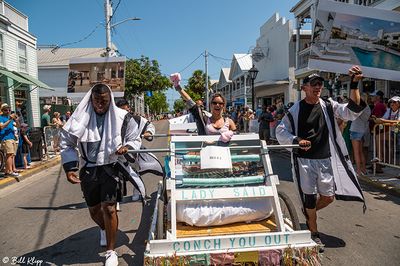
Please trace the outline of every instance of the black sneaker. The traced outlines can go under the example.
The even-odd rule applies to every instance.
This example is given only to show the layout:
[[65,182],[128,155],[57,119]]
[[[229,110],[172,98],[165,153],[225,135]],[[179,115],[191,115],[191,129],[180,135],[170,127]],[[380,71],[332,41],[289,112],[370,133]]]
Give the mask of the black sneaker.
[[311,239],[318,245],[319,249],[319,253],[323,253],[324,251],[324,245],[321,240],[318,232],[313,232],[315,233],[311,233]]

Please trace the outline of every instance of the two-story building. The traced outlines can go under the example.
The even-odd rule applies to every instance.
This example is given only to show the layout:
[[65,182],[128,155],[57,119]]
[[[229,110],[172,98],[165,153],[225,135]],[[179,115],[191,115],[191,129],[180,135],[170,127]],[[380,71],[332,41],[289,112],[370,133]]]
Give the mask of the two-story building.
[[247,105],[251,106],[251,80],[249,76],[248,70],[252,67],[252,61],[251,54],[234,54],[231,62],[231,66],[228,79],[232,82],[232,87],[230,95],[232,106],[247,106]]
[[227,103],[227,107],[233,106],[232,105],[232,99],[231,95],[232,87],[232,82],[229,78],[230,70],[230,68],[222,68],[220,71],[220,73],[217,88],[217,92],[221,93],[226,99]]
[[37,38],[29,32],[28,21],[28,17],[16,9],[8,3],[4,1],[0,1],[0,99],[1,103],[8,103],[17,114],[22,115],[24,119],[31,127],[40,127],[39,87],[52,90],[44,83],[38,80],[36,44],[37,44]]

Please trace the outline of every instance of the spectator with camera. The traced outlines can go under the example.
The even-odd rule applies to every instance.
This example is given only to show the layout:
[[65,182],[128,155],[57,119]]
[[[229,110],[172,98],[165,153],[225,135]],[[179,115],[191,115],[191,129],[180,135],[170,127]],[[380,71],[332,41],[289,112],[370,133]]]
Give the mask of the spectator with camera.
[[16,177],[20,175],[13,171],[14,167],[14,162],[17,149],[17,145],[14,132],[14,121],[18,128],[19,126],[18,118],[15,113],[11,114],[11,108],[7,103],[3,103],[0,108],[2,112],[0,116],[0,133],[1,147],[3,151],[6,155],[6,159],[5,174],[9,176]]

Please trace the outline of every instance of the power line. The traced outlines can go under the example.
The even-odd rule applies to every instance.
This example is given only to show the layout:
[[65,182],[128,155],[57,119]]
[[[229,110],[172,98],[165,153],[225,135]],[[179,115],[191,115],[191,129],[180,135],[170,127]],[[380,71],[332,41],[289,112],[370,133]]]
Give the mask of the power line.
[[110,19],[113,17],[114,17],[115,14],[118,9],[119,6],[121,2],[121,0],[119,0],[113,12],[113,14],[111,18]]
[[87,35],[83,38],[77,41],[66,43],[59,45],[57,45],[54,49],[53,47],[52,51],[54,54],[56,50],[62,47],[73,45],[81,42],[86,40],[87,39],[92,35],[94,34],[94,33],[102,23],[98,23],[94,29]]
[[[229,59],[213,55],[213,54],[210,53],[208,54],[216,58],[227,61],[232,61],[232,59]],[[249,54],[246,54],[240,57],[236,58],[238,60],[243,58],[249,56]]]
[[227,67],[228,63],[221,60],[220,62],[220,59],[211,54],[210,55],[211,57],[223,67]]
[[177,72],[181,73],[187,69],[189,67],[195,62],[202,56],[204,55],[203,51],[200,55],[189,64],[184,68],[180,71]]

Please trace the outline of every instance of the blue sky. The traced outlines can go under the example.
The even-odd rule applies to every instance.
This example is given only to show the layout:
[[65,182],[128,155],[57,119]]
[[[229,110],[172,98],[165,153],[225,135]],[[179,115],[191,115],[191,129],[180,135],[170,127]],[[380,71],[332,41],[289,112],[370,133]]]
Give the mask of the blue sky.
[[[254,46],[259,33],[259,28],[276,12],[289,19],[293,19],[293,14],[288,11],[299,1],[281,0],[253,0],[249,1],[233,0],[204,0],[200,1],[186,0],[149,0],[145,1],[131,0],[121,0],[113,18],[113,24],[129,17],[140,17],[142,21],[130,21],[117,26],[112,36],[112,40],[121,52],[129,58],[137,58],[143,55],[156,60],[160,63],[162,73],[168,74],[182,70],[206,50],[220,59],[209,57],[209,76],[213,79],[219,79],[219,72],[222,67],[229,67],[233,53],[246,53]],[[55,44],[60,45],[77,41],[85,37],[97,27],[96,31],[86,40],[67,47],[105,47],[105,29],[100,23],[104,22],[104,0],[37,0],[33,1],[21,0],[9,0],[8,2],[29,17],[29,31],[36,36],[39,44]],[[204,56],[200,58],[181,73],[184,79],[188,78],[195,69],[204,69]],[[167,95],[171,103],[177,95],[169,91]],[[114,9],[120,0],[113,0]]]

